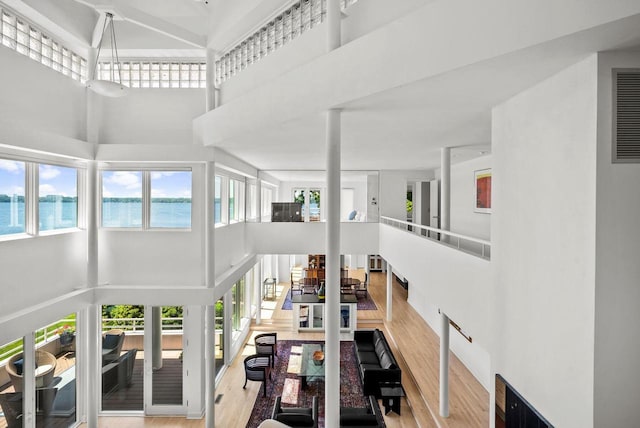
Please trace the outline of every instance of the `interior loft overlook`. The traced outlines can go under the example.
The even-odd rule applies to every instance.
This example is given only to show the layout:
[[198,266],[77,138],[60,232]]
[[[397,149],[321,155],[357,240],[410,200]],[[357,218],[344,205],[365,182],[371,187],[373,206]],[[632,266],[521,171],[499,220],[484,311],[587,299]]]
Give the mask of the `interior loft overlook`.
[[[637,151],[637,71],[640,67],[640,3],[628,0],[565,1],[439,0],[296,1],[0,0],[0,288],[6,297],[0,305],[0,426],[96,426],[167,423],[173,426],[255,426],[291,405],[314,415],[312,395],[320,406],[313,419],[321,426],[344,426],[349,412],[378,426],[502,427],[511,424],[566,427],[634,426],[638,416],[640,343],[625,327],[640,325],[637,310],[640,248]],[[106,14],[114,15],[120,64],[97,60],[102,79],[119,70],[129,90],[124,98],[106,98],[87,90]],[[363,358],[371,358],[383,373],[374,381]],[[262,333],[277,333],[277,345],[260,343]],[[364,350],[375,333],[380,350]],[[340,381],[356,388],[345,396]]]

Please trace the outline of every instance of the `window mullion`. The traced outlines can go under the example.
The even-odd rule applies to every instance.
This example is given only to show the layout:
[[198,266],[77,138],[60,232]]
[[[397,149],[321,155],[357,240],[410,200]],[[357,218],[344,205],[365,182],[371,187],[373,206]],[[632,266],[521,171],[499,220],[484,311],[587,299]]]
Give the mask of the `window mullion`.
[[39,174],[39,167],[37,163],[27,162],[25,167],[26,171],[25,178],[25,232],[30,235],[37,236],[38,234],[39,212],[39,194],[38,190]]
[[143,230],[146,230],[150,228],[150,222],[151,200],[151,188],[150,171],[142,171],[142,184],[143,188],[142,201],[142,215],[143,213],[142,226]]
[[229,224],[229,178],[225,176],[221,176],[223,181],[221,188],[221,222],[224,224]]

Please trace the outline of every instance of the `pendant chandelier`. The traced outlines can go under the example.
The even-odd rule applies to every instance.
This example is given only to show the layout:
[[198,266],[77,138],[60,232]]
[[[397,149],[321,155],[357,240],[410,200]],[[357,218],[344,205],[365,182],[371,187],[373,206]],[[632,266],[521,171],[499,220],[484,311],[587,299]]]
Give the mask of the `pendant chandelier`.
[[[113,14],[107,12],[106,15],[95,61],[92,77],[87,83],[87,87],[95,92],[104,96],[113,97],[120,97],[126,95],[128,88],[123,85],[121,79],[121,66],[118,55],[113,19]],[[109,35],[111,54],[110,61],[110,76],[109,80],[97,79],[96,78],[100,56],[105,38],[107,32]]]

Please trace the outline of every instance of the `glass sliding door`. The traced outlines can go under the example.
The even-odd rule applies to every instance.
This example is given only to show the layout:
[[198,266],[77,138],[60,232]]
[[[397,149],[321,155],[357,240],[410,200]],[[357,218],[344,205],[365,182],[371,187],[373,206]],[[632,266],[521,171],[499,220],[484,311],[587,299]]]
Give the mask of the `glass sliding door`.
[[166,413],[158,406],[183,406],[183,373],[184,367],[182,362],[183,352],[183,306],[152,306],[151,311],[151,324],[146,326],[144,335],[151,336],[151,364],[152,368],[151,391],[151,407],[146,410],[151,413]]
[[144,334],[144,321],[145,307],[138,305],[103,305],[102,312],[101,332],[102,336],[101,359],[102,411],[144,411],[144,393],[143,370],[144,346],[143,342]]
[[224,364],[224,299],[220,298],[215,304],[215,335],[214,339],[215,347],[214,353],[215,357],[215,362],[216,376],[219,374]]

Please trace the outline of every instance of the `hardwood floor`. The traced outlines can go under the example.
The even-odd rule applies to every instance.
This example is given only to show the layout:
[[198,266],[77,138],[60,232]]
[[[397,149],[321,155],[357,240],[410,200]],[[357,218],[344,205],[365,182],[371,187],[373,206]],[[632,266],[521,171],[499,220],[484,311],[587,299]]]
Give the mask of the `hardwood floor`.
[[[384,418],[388,428],[458,428],[489,427],[489,394],[455,356],[450,354],[450,417],[442,418],[438,414],[439,338],[419,315],[406,303],[407,293],[397,282],[393,287],[393,322],[385,322],[386,300],[386,273],[371,273],[370,292],[379,309],[372,311],[358,311],[358,328],[379,328],[383,330],[403,371],[403,385],[407,394],[402,403],[402,416],[391,413]],[[241,388],[244,382],[243,356],[253,353],[253,336],[264,331],[278,331],[278,339],[296,339],[323,340],[323,333],[294,333],[291,329],[291,311],[280,310],[289,285],[281,282],[277,287],[277,299],[263,303],[263,324],[252,328],[252,333],[242,351],[227,369],[216,390],[217,403],[215,407],[216,427],[243,428],[249,418],[256,396],[260,391],[260,383],[249,382],[246,389]],[[204,427],[204,420],[189,420],[173,417],[101,417],[99,423],[101,428],[176,427]],[[363,277],[364,271],[353,271],[352,275]]]

